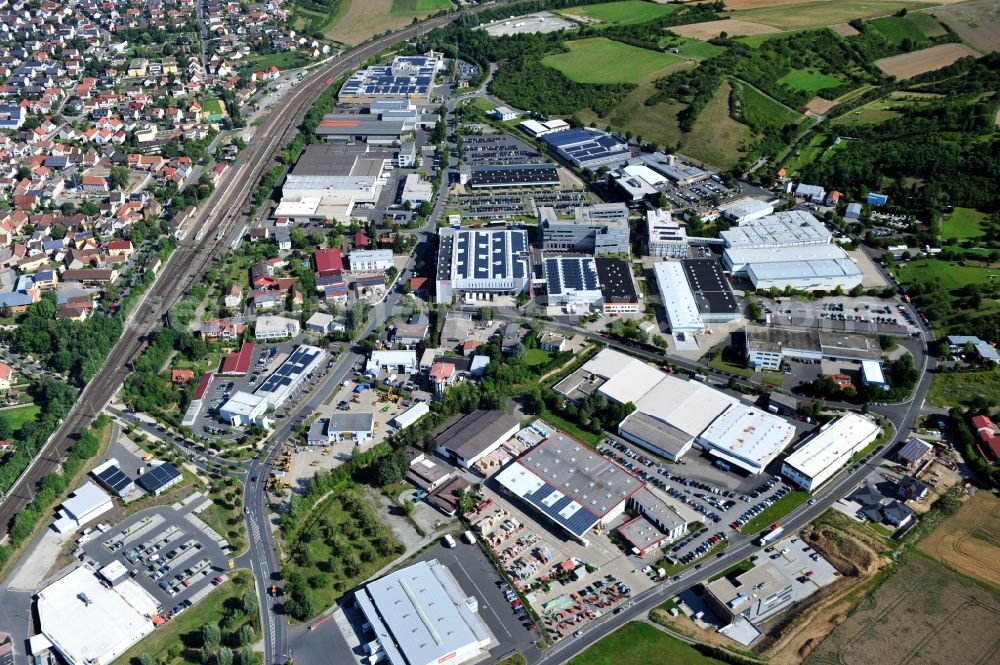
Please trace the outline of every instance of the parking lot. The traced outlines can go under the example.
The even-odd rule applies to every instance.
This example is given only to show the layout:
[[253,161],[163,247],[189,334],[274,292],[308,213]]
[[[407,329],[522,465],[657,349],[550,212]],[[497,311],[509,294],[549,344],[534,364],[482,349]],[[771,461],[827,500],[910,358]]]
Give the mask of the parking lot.
[[536,162],[540,155],[528,145],[508,135],[487,135],[485,136],[461,136],[460,141],[460,148],[463,161],[467,164],[475,166],[488,165],[519,164]]
[[228,560],[217,539],[218,535],[207,531],[200,520],[193,513],[205,507],[209,499],[199,494],[194,494],[183,504],[157,507],[138,512],[105,533],[83,545],[84,552],[94,567],[99,569],[116,562],[122,565],[130,577],[156,598],[167,617],[171,617],[197,601],[205,591],[220,582],[222,574],[228,570]]
[[[675,506],[679,504],[704,525],[684,538],[665,547],[662,553],[683,564],[693,563],[717,547],[726,543],[748,521],[790,491],[790,487],[777,476],[743,477],[714,468],[706,459],[701,459],[693,449],[678,465],[661,464],[652,455],[616,439],[607,439],[597,448],[603,455],[621,465],[666,496],[665,500]],[[660,554],[647,555],[648,561],[655,561]],[[682,517],[686,513],[678,510]],[[710,474],[714,479],[706,479]]]
[[506,219],[512,216],[537,216],[537,207],[546,206],[553,207],[559,214],[571,214],[575,207],[587,206],[592,203],[591,197],[585,190],[567,190],[561,191],[539,190],[534,192],[520,193],[498,193],[488,192],[468,194],[460,194],[452,197],[448,204],[448,208],[457,209],[463,218],[484,220],[491,219]]
[[813,300],[759,298],[763,313],[770,318],[771,325],[801,328],[813,328],[825,331],[867,334],[884,334],[907,335],[919,332],[919,328],[907,309],[890,300],[863,296],[855,298],[836,297],[820,298]]

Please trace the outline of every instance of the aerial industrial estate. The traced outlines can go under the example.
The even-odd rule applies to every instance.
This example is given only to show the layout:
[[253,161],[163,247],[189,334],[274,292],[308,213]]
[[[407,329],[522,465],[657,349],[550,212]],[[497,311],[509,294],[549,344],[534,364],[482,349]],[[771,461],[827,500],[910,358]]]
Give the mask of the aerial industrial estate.
[[999,21],[988,0],[847,3],[753,0],[710,3],[396,0],[217,4],[183,0],[164,3],[16,3],[0,7],[0,390],[0,661],[14,665],[541,664],[988,662],[995,658],[1000,518],[1000,318]]

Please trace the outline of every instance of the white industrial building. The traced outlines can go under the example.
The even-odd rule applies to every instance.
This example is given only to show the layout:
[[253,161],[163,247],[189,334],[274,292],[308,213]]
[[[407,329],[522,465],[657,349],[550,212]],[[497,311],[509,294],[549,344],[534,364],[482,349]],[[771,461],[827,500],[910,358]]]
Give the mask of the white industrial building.
[[654,264],[654,272],[661,298],[672,333],[686,333],[697,334],[705,331],[705,324],[681,263],[676,261],[665,261]]
[[299,345],[278,368],[262,382],[255,392],[255,396],[264,399],[269,409],[278,409],[288,398],[301,384],[306,377],[318,368],[325,359],[327,354],[323,349],[308,345]]
[[815,331],[817,330],[795,330],[762,326],[748,325],[745,330],[746,338],[746,357],[748,366],[755,369],[778,370],[785,359],[792,359],[815,362],[825,359],[856,362],[867,360],[880,360],[882,356],[881,348],[876,339],[860,335]]
[[370,149],[361,153],[355,147],[329,144],[315,144],[307,147],[282,186],[282,198],[274,212],[274,216],[304,221],[315,219],[348,221],[355,206],[359,204],[376,204],[390,174],[387,168],[395,158],[395,153],[389,150]]
[[87,481],[74,491],[62,504],[52,524],[53,529],[60,533],[65,534],[82,527],[113,508],[113,502],[110,496],[94,483]]
[[672,461],[677,461],[690,450],[697,437],[712,421],[737,402],[736,398],[698,382],[684,380],[672,375],[665,375],[662,380],[636,403],[636,410],[619,423],[618,432],[622,437]]
[[773,248],[806,245],[824,245],[832,242],[832,234],[821,221],[807,211],[791,210],[767,215],[744,225],[725,230],[720,233],[726,248]]
[[791,441],[795,433],[794,427],[783,419],[752,406],[745,405],[734,397],[700,382],[684,380],[667,374],[644,362],[611,349],[604,349],[575,372],[554,386],[554,390],[572,400],[581,400],[592,394],[599,394],[622,404],[633,403],[637,409],[619,424],[619,434],[624,438],[672,460],[680,459],[692,446],[705,450],[711,455],[738,466],[754,474],[759,474]]
[[689,242],[685,228],[674,222],[670,212],[659,208],[654,208],[646,212],[647,248],[648,255],[665,258],[683,258],[687,256]]
[[418,402],[389,421],[389,424],[399,430],[405,429],[412,425],[422,417],[431,411],[427,402]]
[[481,658],[495,641],[486,625],[478,615],[478,600],[472,596],[466,596],[449,570],[436,559],[422,561],[368,583],[353,595],[376,639],[367,645],[368,655],[374,657],[370,662],[385,661],[392,665],[457,665]]
[[838,286],[847,291],[862,283],[863,276],[860,269],[841,247],[833,244],[815,244],[778,247],[763,246],[745,248],[739,247],[726,249],[723,256],[723,264],[734,276],[745,277],[758,289],[783,289],[787,286],[797,290],[810,291],[821,290],[834,291]]
[[743,468],[753,474],[762,473],[767,465],[779,455],[795,436],[795,428],[791,424],[776,416],[751,406],[737,404],[730,407],[717,418],[699,435],[696,444],[714,456]]
[[[544,281],[547,290],[548,306],[557,310],[563,309],[568,313],[574,314],[578,312],[587,313],[593,309],[600,309],[603,305],[602,291],[595,259],[591,257],[571,256],[550,256],[543,259]],[[552,315],[559,312],[549,311]]]
[[797,485],[808,491],[814,491],[840,470],[849,464],[856,453],[864,449],[877,438],[881,430],[879,426],[867,418],[853,413],[848,413],[830,421],[812,435],[783,461],[781,473]]
[[433,200],[433,184],[423,178],[418,174],[408,174],[404,180],[404,184],[400,196],[400,202],[404,204],[408,202],[412,205],[417,206],[424,202]]
[[338,413],[331,414],[328,418],[320,418],[313,422],[307,434],[307,442],[311,445],[325,445],[345,441],[351,441],[359,445],[370,441],[374,435],[374,412]]
[[463,296],[471,304],[482,302],[491,302],[498,297],[515,297],[527,290],[531,280],[530,250],[526,231],[518,229],[459,229],[444,227],[439,230],[439,243],[436,282],[437,302],[449,303],[455,295]]
[[794,191],[795,196],[809,200],[817,204],[822,204],[826,198],[826,192],[824,188],[818,185],[799,183],[796,187]]
[[750,197],[742,197],[720,206],[719,209],[724,218],[738,225],[743,225],[771,214],[774,212],[773,206],[768,202]]
[[220,418],[232,425],[244,427],[252,425],[267,427],[268,420],[265,416],[268,408],[266,398],[243,391],[237,391],[220,407],[219,414]]
[[861,360],[861,374],[863,385],[870,385],[886,389],[889,387],[888,382],[885,377],[880,360],[872,359]]
[[305,325],[307,331],[312,333],[321,334],[330,334],[335,328],[335,317],[329,314],[322,312],[315,312],[310,316]]
[[351,272],[371,272],[386,271],[393,266],[393,254],[392,250],[354,250],[348,256],[349,264]]
[[279,316],[258,316],[254,323],[254,331],[255,339],[259,341],[275,340],[296,337],[300,332],[300,324],[298,320]]
[[570,124],[561,119],[544,120],[540,121],[531,119],[519,123],[518,127],[525,131],[534,138],[538,138],[555,132],[564,131],[570,129]]
[[[103,583],[89,567],[80,567],[42,589],[35,597],[41,635],[69,665],[94,665],[110,663],[155,629],[151,618],[159,611],[157,600],[132,579],[126,579],[113,586]],[[35,636],[30,639],[35,647],[41,641]]]
[[419,371],[419,363],[415,350],[383,350],[379,351],[372,351],[366,366],[366,371],[376,373],[383,369],[389,372],[401,374],[409,374]]

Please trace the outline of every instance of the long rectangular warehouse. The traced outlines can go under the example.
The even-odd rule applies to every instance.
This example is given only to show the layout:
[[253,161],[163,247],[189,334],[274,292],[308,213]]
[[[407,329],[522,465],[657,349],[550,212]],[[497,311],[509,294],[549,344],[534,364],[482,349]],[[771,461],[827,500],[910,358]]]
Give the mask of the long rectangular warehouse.
[[273,374],[266,378],[254,393],[256,397],[265,399],[269,408],[274,409],[279,407],[286,400],[305,377],[316,369],[326,357],[326,352],[322,349],[308,345],[299,345]]
[[722,413],[697,439],[696,444],[713,455],[738,466],[754,474],[762,473],[768,464],[777,457],[796,435],[794,426],[780,418],[754,407],[735,404]]
[[[516,296],[527,290],[531,277],[528,237],[526,231],[518,229],[457,229],[445,227],[439,230],[439,242],[436,286],[438,302],[450,302],[453,296],[470,293],[479,294],[492,298],[498,295]],[[473,300],[482,300],[478,295]]]
[[672,261],[665,261],[654,264],[654,273],[670,328],[672,333],[702,333],[705,329],[705,324],[700,312],[693,292],[687,280],[683,266],[680,262]]
[[843,467],[849,464],[854,454],[866,447],[877,438],[881,430],[879,426],[861,415],[849,413],[831,421],[818,430],[796,450],[786,458],[782,466],[781,473],[790,480],[804,489],[812,491],[819,487]]

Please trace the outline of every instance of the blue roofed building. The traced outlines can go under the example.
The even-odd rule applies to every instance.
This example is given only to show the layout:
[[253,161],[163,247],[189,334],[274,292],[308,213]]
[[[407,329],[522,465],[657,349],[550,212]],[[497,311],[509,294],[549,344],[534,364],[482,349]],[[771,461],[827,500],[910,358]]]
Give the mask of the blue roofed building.
[[443,59],[439,53],[429,52],[425,55],[411,56],[397,56],[388,64],[377,65],[357,71],[349,77],[340,90],[337,100],[346,104],[364,104],[369,105],[379,100],[410,100],[416,103],[429,103],[435,76],[443,65]]
[[869,192],[867,195],[867,204],[875,206],[883,206],[887,204],[887,195],[873,192]]
[[627,143],[615,136],[597,129],[579,128],[544,135],[542,139],[562,158],[577,168],[595,170],[603,166],[616,167],[628,160],[631,154]]

